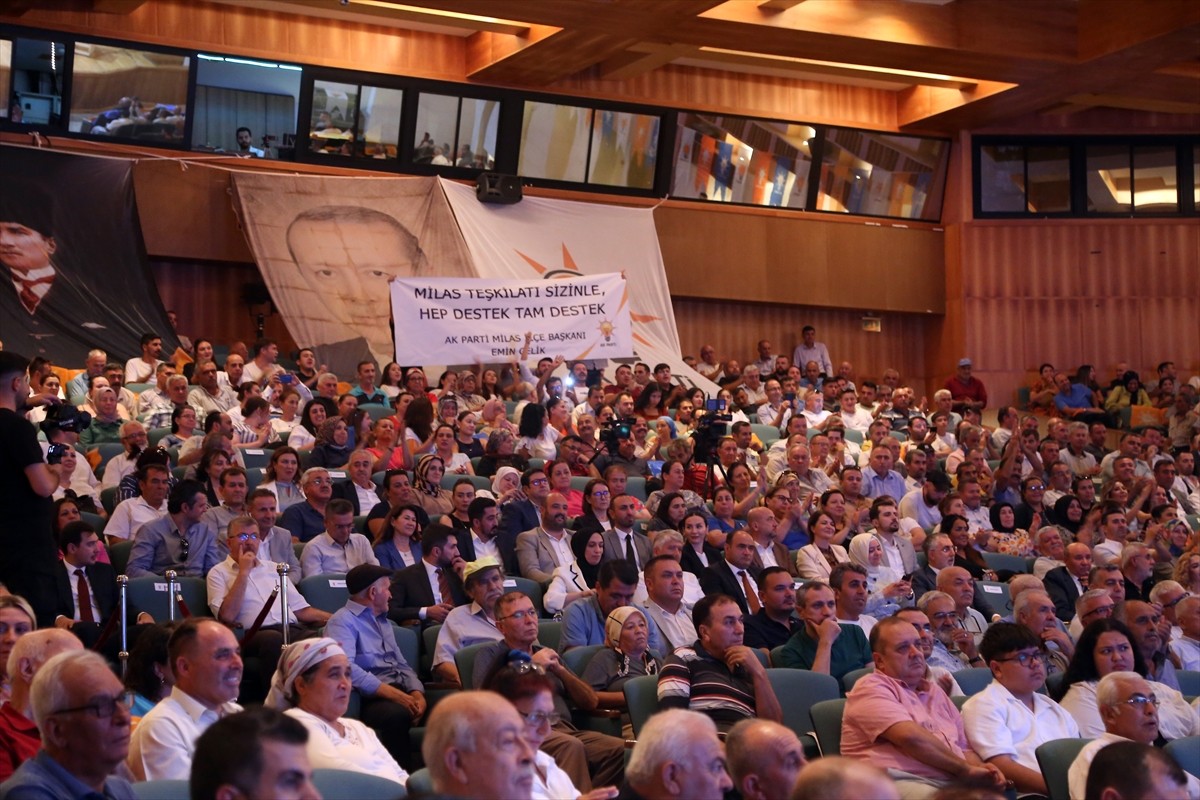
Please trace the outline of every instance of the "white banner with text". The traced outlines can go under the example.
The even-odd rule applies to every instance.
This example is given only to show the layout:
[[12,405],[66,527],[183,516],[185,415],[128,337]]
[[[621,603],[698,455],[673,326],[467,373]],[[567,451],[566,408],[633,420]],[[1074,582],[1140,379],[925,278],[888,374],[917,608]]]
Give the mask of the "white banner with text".
[[516,357],[530,333],[529,360],[561,355],[570,360],[627,358],[634,355],[627,283],[619,273],[604,273],[550,280],[477,279],[467,278],[397,278],[390,282],[396,337],[396,360],[400,363],[432,363],[463,364],[478,360],[485,363],[506,362]]

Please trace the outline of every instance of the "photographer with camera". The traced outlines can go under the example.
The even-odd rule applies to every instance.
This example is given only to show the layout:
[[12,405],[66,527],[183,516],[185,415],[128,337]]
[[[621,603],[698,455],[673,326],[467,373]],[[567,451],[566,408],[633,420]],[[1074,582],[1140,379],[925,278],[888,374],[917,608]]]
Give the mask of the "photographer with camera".
[[35,429],[24,417],[30,387],[27,371],[28,359],[10,351],[0,351],[0,506],[5,512],[5,522],[0,527],[0,580],[12,592],[26,598],[35,610],[39,627],[53,625],[55,599],[54,593],[57,547],[51,532],[52,495],[59,482],[61,450],[57,450],[44,460]]

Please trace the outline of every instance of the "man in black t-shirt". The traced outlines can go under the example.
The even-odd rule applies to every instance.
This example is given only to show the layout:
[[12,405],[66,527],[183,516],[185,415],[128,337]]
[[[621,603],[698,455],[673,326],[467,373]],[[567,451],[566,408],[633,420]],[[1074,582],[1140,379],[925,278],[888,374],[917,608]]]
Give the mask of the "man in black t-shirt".
[[52,494],[59,481],[60,466],[45,464],[34,426],[23,417],[25,401],[29,394],[28,359],[12,352],[0,352],[0,508],[4,511],[0,524],[0,580],[14,593],[25,597],[35,610],[39,627],[51,626],[54,622],[56,547],[51,530]]

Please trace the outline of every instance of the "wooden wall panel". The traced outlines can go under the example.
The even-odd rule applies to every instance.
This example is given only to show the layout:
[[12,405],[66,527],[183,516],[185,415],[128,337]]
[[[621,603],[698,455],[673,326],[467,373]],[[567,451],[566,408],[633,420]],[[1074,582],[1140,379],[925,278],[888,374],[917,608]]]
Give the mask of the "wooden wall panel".
[[897,123],[896,93],[892,91],[675,65],[669,66],[622,81],[602,80],[595,68],[551,85],[550,89],[578,95],[619,98],[640,102],[701,109],[745,116],[757,115],[813,122],[833,122],[850,125],[895,130]]
[[931,392],[921,343],[926,339],[937,317],[914,314],[885,313],[882,319],[882,333],[866,333],[861,328],[861,315],[853,311],[777,304],[757,304],[701,300],[673,297],[673,305],[683,353],[697,354],[701,345],[712,343],[721,359],[733,358],[744,364],[756,354],[757,340],[767,337],[772,343],[776,354],[790,354],[800,339],[800,329],[808,323],[816,327],[818,340],[827,344],[836,369],[841,360],[849,360],[860,378],[877,379],[887,367],[899,369],[903,380],[913,386],[919,396]]
[[269,315],[268,305],[257,306],[251,311],[242,301],[243,287],[247,284],[262,284],[258,268],[253,263],[235,264],[222,264],[175,261],[151,261],[151,267],[165,307],[176,311],[179,319],[179,331],[194,339],[198,337],[210,338],[222,344],[240,340],[249,344],[255,339],[256,325],[254,314],[261,312],[267,314],[264,329],[265,335],[276,340],[284,353],[294,349],[295,345],[279,314]]
[[[1014,397],[1016,388],[1029,382],[1039,363],[1047,361],[1072,372],[1079,363],[1092,363],[1107,377],[1118,360],[1151,377],[1158,361],[1173,359],[1184,377],[1200,372],[1200,329],[1195,310],[1200,307],[1200,281],[1195,280],[1200,259],[1200,227],[1192,221],[1147,220],[1078,221],[980,222],[964,224],[960,257],[964,274],[962,332],[966,351],[976,354],[976,368],[999,403]],[[1025,344],[1016,349],[1006,346],[1007,337],[1017,337]]]
[[926,228],[902,228],[864,224],[854,221],[740,212],[679,202],[661,206],[654,213],[667,274],[676,295],[704,298],[841,307],[859,310],[941,313],[945,308],[944,246],[943,232]]

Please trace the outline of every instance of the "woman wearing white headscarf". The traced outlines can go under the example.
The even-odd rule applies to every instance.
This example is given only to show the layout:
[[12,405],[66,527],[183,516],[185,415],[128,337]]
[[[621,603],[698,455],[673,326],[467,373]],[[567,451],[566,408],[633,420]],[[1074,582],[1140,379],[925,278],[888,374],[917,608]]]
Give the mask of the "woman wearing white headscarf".
[[342,648],[331,638],[300,640],[290,646],[280,658],[265,705],[283,711],[303,724],[309,733],[307,752],[312,768],[346,769],[374,775],[406,785],[409,775],[385,749],[375,733],[361,722],[345,718],[351,691],[350,665]]
[[891,615],[902,606],[911,606],[913,602],[911,586],[896,569],[884,564],[882,544],[872,533],[860,533],[851,539],[848,552],[851,562],[865,568],[868,574],[868,588],[869,596],[865,613],[880,619]]
[[521,496],[521,488],[520,484],[521,472],[512,466],[501,466],[495,472],[492,482],[492,493],[498,505],[503,505],[511,500]]

